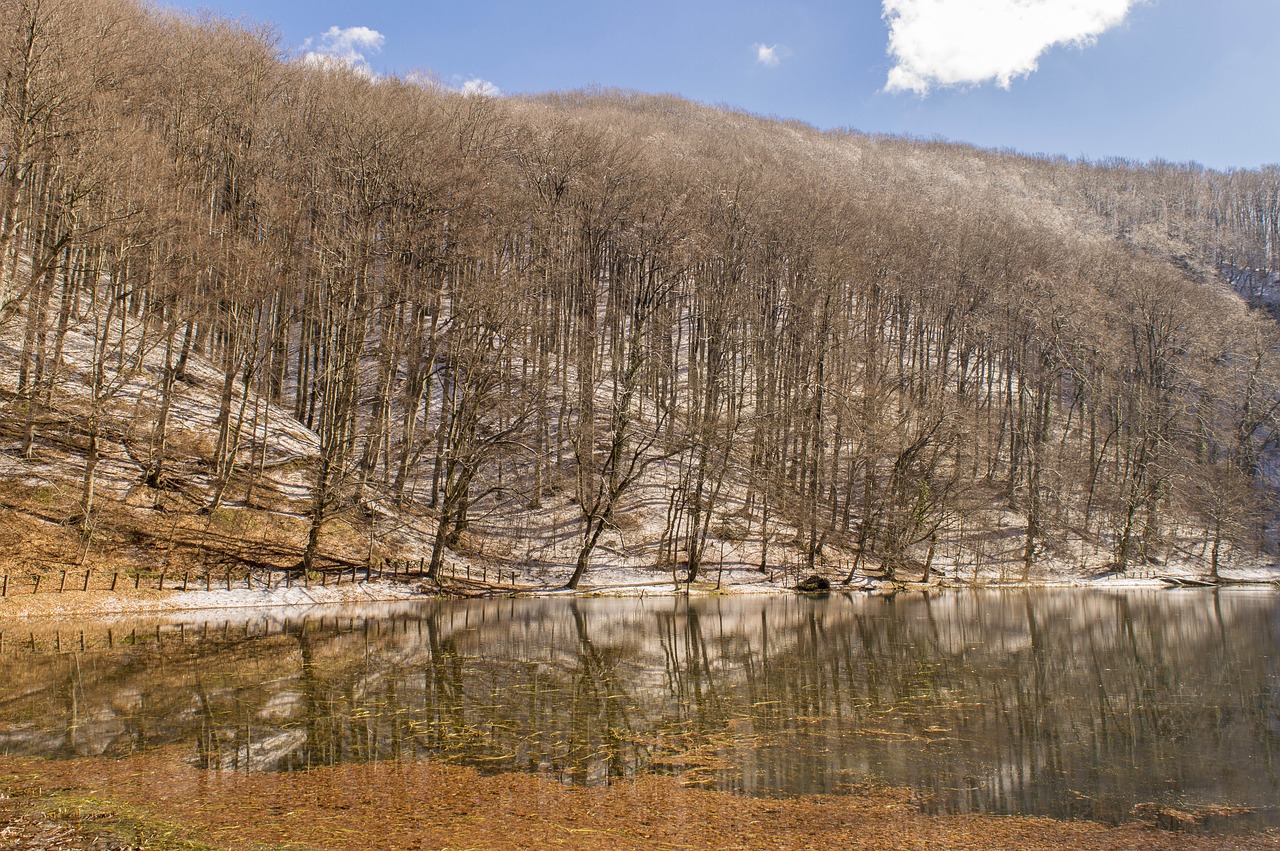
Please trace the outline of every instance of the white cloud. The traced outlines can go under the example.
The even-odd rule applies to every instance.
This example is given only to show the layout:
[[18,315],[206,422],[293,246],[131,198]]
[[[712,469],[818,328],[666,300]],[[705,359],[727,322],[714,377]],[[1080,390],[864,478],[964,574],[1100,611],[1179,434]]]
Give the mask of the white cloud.
[[469,95],[487,97],[501,97],[502,93],[501,89],[491,82],[478,77],[464,81],[459,91],[464,95]]
[[405,82],[431,92],[442,94],[450,93],[471,96],[499,98],[504,94],[497,85],[480,77],[464,78],[460,75],[454,75],[448,80],[442,79],[433,72],[416,70],[403,75],[401,79]]
[[323,66],[339,65],[348,67],[372,78],[377,76],[369,66],[366,55],[380,52],[386,37],[376,30],[362,26],[343,28],[332,26],[316,40],[306,39],[302,48],[307,51],[302,59],[306,62]]
[[754,45],[756,52],[757,62],[767,67],[777,67],[785,54],[785,50],[776,45],[766,45],[762,43],[758,43]]
[[401,76],[404,82],[429,91],[445,91],[451,88],[433,72],[419,69],[407,71]]
[[1043,52],[1060,43],[1084,47],[1093,43],[1100,34],[1122,23],[1131,8],[1143,0],[883,0],[883,15],[889,26],[889,52],[895,63],[888,76],[886,90],[927,93],[933,85],[952,86],[993,81],[1007,89],[1013,78],[1033,73]]

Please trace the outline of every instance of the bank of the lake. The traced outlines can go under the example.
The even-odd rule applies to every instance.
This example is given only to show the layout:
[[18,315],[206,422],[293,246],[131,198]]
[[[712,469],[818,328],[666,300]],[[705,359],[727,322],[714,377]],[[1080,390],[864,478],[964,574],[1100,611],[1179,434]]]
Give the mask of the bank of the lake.
[[[172,577],[168,584],[116,582],[85,577],[82,590],[80,573],[49,576],[42,584],[11,582],[0,600],[0,619],[125,615],[157,615],[205,610],[341,605],[416,599],[528,596],[638,596],[791,593],[802,580],[818,575],[830,583],[832,591],[880,594],[986,588],[1132,588],[1165,589],[1184,583],[1198,587],[1204,578],[1191,565],[1169,565],[1132,572],[1085,576],[1066,566],[1043,573],[1034,581],[1024,582],[985,573],[975,582],[939,575],[926,582],[887,582],[862,573],[846,584],[844,571],[822,566],[814,570],[798,568],[761,573],[757,568],[737,565],[711,567],[692,585],[668,571],[632,566],[602,565],[591,571],[577,590],[566,590],[562,576],[568,569],[494,566],[491,572],[456,568],[435,582],[418,575],[388,578],[365,568],[333,575],[332,579],[307,581],[282,573],[228,582],[187,583]],[[1225,569],[1220,583],[1225,587],[1280,588],[1280,565]]]

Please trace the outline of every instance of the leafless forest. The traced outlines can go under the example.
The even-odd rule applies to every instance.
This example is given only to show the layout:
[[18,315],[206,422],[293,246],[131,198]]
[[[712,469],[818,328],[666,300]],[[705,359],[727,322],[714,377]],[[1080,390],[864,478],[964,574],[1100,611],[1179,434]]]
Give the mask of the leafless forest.
[[1048,561],[1111,571],[1179,559],[1215,576],[1220,566],[1274,557],[1280,356],[1274,306],[1280,271],[1280,168],[1219,172],[1181,163],[1089,163],[812,128],[661,97],[607,90],[497,99],[458,94],[424,76],[373,80],[351,69],[287,60],[269,34],[218,20],[191,20],[122,0],[0,0],[0,540],[6,560],[318,566],[339,559],[423,559],[432,573],[457,552],[518,559],[543,535],[560,535],[571,586],[609,551],[697,578],[725,551],[763,567],[783,561],[919,580],[935,566],[1001,557],[1026,577]]

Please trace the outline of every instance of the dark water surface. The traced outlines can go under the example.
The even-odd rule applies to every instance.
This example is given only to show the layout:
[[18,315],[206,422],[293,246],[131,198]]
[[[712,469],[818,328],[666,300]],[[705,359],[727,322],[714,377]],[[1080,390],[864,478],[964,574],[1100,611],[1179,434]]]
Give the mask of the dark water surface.
[[1136,803],[1257,807],[1253,824],[1280,825],[1280,595],[1259,590],[955,592],[886,598],[862,596],[492,600],[187,616],[185,621],[39,624],[0,619],[0,754],[116,757],[159,746],[182,745],[192,763],[213,769],[280,771],[345,761],[445,758],[494,770],[536,771],[576,784],[601,784],[642,772],[674,773],[689,783],[755,795],[833,793],[870,779],[918,788],[926,809],[1124,820]]

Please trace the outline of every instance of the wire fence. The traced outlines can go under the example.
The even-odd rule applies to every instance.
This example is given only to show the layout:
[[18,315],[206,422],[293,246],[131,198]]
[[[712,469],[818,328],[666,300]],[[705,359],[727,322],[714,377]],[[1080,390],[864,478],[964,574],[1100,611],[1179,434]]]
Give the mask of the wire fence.
[[[216,571],[205,569],[174,571],[103,571],[91,568],[70,567],[63,569],[28,569],[0,574],[0,598],[47,593],[141,590],[176,591],[248,589],[269,590],[294,587],[326,587],[375,581],[419,581],[428,578],[426,559],[414,560],[398,560],[315,569],[305,572],[295,568],[256,567],[249,569]],[[515,584],[517,570],[446,562],[441,567],[440,578],[489,584],[491,576],[496,585]]]

